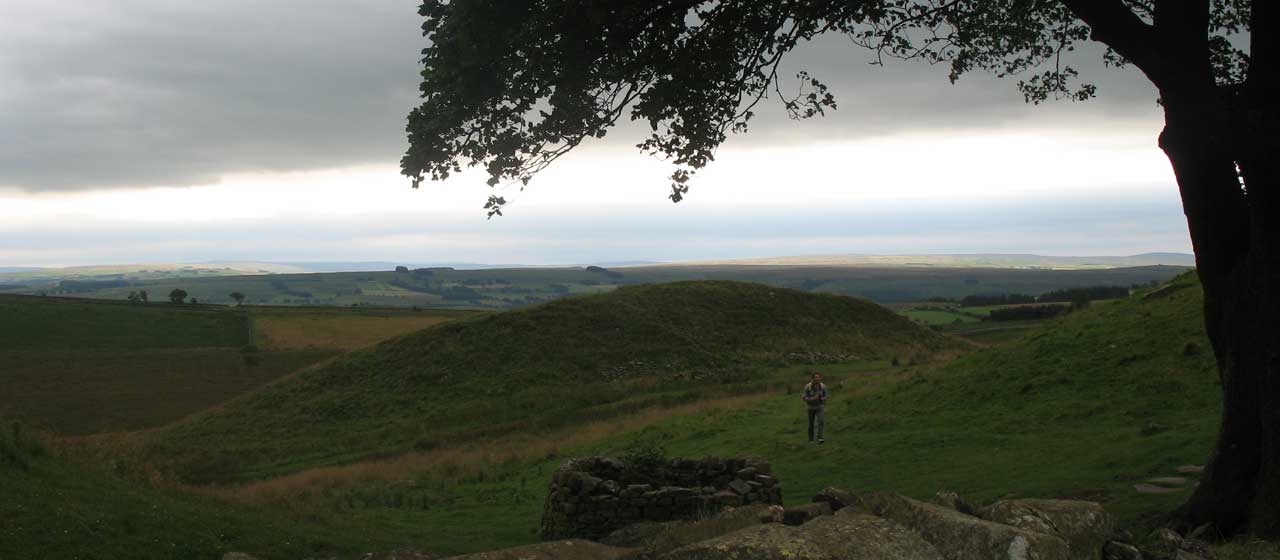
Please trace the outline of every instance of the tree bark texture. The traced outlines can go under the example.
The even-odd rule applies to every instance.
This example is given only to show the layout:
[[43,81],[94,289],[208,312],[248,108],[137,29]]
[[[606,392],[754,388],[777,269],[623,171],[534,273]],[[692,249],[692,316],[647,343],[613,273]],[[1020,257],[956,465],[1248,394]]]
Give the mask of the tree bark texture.
[[1144,72],[1159,90],[1167,122],[1159,141],[1175,172],[1203,286],[1205,325],[1217,361],[1224,399],[1218,439],[1199,487],[1177,514],[1177,523],[1187,528],[1211,522],[1224,536],[1244,531],[1271,538],[1280,537],[1280,307],[1280,133],[1280,51],[1276,36],[1280,3],[1269,0],[1251,3],[1249,74],[1243,87],[1215,84],[1208,43],[1210,0],[1153,0],[1152,22],[1143,22],[1118,0],[1061,0],[1091,28],[1092,38],[1110,46]]
[[1206,329],[1217,361],[1223,392],[1223,410],[1217,443],[1208,461],[1204,479],[1180,513],[1184,529],[1211,522],[1223,535],[1247,531],[1263,537],[1280,538],[1280,359],[1280,216],[1276,211],[1277,190],[1280,186],[1280,134],[1275,107],[1242,99],[1172,93],[1163,96],[1166,108],[1166,127],[1159,140],[1175,171],[1204,289]]

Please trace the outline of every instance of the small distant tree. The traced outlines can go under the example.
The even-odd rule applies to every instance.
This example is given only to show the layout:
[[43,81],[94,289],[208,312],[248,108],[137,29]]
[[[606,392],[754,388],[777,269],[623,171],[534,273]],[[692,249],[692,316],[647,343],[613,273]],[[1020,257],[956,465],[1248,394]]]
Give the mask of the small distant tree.
[[148,293],[144,290],[139,290],[137,295],[140,302],[144,304],[148,303]]
[[1091,301],[1087,292],[1080,290],[1071,292],[1071,299],[1070,303],[1072,311],[1085,309],[1089,307]]
[[405,266],[396,266],[395,268],[395,272],[400,273],[405,273],[409,272],[409,269]]
[[139,303],[138,295],[137,291],[130,291],[126,299],[131,303]]
[[169,299],[172,303],[177,304],[182,304],[186,299],[189,293],[179,288],[174,288],[169,294]]
[[237,305],[241,305],[246,297],[243,293],[236,291],[238,292],[233,292],[228,295],[235,301]]
[[196,304],[198,303],[198,299],[194,297],[193,296],[190,300],[191,305],[192,304]]

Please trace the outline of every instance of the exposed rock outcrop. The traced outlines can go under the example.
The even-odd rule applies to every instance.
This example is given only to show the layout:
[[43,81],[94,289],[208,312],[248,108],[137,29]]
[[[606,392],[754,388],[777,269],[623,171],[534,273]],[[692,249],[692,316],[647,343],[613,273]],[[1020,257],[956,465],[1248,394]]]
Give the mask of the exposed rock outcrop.
[[1018,499],[998,501],[980,511],[981,517],[990,521],[1056,536],[1064,540],[1071,549],[1071,557],[1076,560],[1097,560],[1102,558],[1103,549],[1116,530],[1115,521],[1098,503],[1070,500]]
[[855,495],[855,502],[840,511],[860,511],[895,521],[910,529],[935,546],[947,560],[993,559],[1008,560],[1071,560],[1070,549],[1064,540],[1055,536],[988,521],[962,513],[950,508],[915,500],[887,492],[872,492]]
[[660,557],[661,560],[772,560],[777,559],[800,560],[841,560],[846,559],[875,560],[944,560],[935,547],[907,528],[893,521],[848,510],[843,510],[832,516],[825,516],[799,526],[768,524],[748,528],[680,548]]
[[798,526],[822,516],[833,515],[831,504],[827,502],[815,502],[808,504],[783,509],[783,523],[787,525]]
[[474,554],[452,557],[455,560],[610,560],[619,559],[633,551],[628,549],[615,547],[584,540],[562,540]]

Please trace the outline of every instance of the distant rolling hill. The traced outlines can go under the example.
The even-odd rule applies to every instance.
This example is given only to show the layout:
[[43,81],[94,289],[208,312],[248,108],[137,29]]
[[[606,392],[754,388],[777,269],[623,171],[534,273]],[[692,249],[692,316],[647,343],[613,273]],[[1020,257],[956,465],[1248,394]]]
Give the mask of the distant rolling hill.
[[607,294],[570,298],[539,306],[440,325],[343,356],[328,365],[303,372],[153,434],[148,444],[151,461],[191,482],[242,480],[439,445],[495,437],[513,429],[553,428],[571,421],[610,415],[672,399],[697,398],[697,391],[727,383],[749,383],[761,366],[868,358],[919,360],[959,345],[876,304],[857,299],[734,282],[684,282],[623,288]]
[[604,267],[526,268],[463,270],[444,268],[417,268],[397,272],[391,268],[377,271],[238,275],[212,269],[194,276],[150,270],[151,277],[135,277],[121,274],[61,280],[0,274],[0,293],[43,293],[101,299],[125,299],[132,291],[147,290],[154,301],[179,288],[205,303],[231,304],[233,291],[246,295],[246,303],[257,305],[448,307],[476,309],[508,309],[531,305],[566,296],[605,292],[620,286],[690,280],[729,280],[755,282],[781,287],[862,297],[884,303],[911,302],[940,297],[956,299],[975,294],[1023,293],[1034,294],[1069,288],[1103,285],[1125,287],[1166,281],[1189,268],[1165,265],[1136,267],[1059,269],[1044,267],[915,265],[902,263],[870,265],[787,265],[749,264]]
[[1148,253],[1126,256],[1046,256],[1030,254],[977,253],[973,254],[872,255],[855,254],[796,256],[698,261],[671,264],[674,266],[748,265],[767,266],[923,267],[962,268],[1047,269],[1056,270],[1103,269],[1158,266],[1195,267],[1194,255],[1183,253]]

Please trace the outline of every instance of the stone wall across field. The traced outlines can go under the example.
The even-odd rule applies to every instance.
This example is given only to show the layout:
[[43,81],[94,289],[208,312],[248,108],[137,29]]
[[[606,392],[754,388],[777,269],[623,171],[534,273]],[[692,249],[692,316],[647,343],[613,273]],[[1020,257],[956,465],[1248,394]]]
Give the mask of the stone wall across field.
[[736,458],[672,459],[660,462],[634,462],[608,457],[589,457],[567,460],[553,474],[541,521],[540,535],[543,540],[574,538],[599,539],[620,528],[642,521],[667,521],[692,519],[720,511],[724,508],[755,503],[781,504],[781,489],[767,462],[757,458]]

